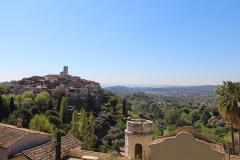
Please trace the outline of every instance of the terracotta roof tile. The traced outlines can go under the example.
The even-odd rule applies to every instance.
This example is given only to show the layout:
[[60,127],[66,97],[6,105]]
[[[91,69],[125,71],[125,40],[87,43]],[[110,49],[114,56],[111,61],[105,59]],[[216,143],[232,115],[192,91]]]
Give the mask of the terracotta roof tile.
[[[50,141],[52,142],[49,142],[40,146],[27,150],[22,152],[23,154],[32,160],[54,160],[55,158],[55,141]],[[81,144],[81,142],[77,139],[74,137],[70,135],[65,135],[67,136],[62,137],[61,144],[61,156],[62,158],[66,156],[66,155],[70,150],[80,146]]]
[[47,134],[42,132],[21,128],[16,127],[16,126],[5,124],[0,123],[0,147],[7,148],[13,144],[26,135],[30,133],[36,133]]

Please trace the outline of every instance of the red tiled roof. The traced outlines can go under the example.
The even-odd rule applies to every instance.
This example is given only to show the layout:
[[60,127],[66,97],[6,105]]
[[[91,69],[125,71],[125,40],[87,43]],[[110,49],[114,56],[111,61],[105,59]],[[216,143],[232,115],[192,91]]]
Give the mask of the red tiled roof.
[[[29,159],[34,160],[54,160],[55,158],[55,141],[52,141],[45,144],[39,146],[22,152],[22,154],[28,157]],[[70,135],[65,135],[67,136],[62,137],[61,142],[61,156],[62,158],[66,156],[66,155],[70,150],[80,146],[81,144],[81,142],[76,138]]]
[[11,125],[5,124],[0,123],[0,147],[7,148],[13,144],[26,135],[31,134],[29,133],[33,133],[46,134],[46,133],[41,132],[28,129],[23,128],[19,128],[15,126]]

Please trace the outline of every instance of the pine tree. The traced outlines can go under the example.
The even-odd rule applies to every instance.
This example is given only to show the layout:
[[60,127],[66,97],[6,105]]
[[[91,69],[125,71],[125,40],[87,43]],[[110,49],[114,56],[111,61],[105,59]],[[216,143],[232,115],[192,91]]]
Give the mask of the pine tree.
[[67,101],[66,97],[63,97],[61,101],[60,115],[60,119],[61,119],[63,123],[66,123],[66,112],[65,114],[66,111]]

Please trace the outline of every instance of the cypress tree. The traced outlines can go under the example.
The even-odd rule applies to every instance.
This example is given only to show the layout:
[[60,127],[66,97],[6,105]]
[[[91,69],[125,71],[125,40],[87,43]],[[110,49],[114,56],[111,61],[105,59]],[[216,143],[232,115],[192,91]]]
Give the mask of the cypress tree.
[[89,122],[88,129],[85,135],[84,136],[83,143],[82,147],[86,150],[93,150],[95,145],[96,137],[94,127],[94,116],[92,112],[90,113]]
[[125,97],[122,103],[122,107],[124,107],[122,109],[123,115],[127,120],[128,115],[127,104]]
[[96,136],[95,134],[94,121],[94,116],[92,112],[90,113],[89,124],[89,146],[90,144],[89,149],[90,149],[94,148]]
[[65,114],[66,110],[67,102],[66,97],[62,97],[61,103],[60,114],[60,118],[64,124],[65,122],[66,124],[66,112]]
[[71,128],[71,132],[73,135],[74,136],[77,138],[79,138],[80,135],[79,130],[79,117],[77,111],[75,110],[72,115],[72,119],[71,126],[72,124]]
[[9,113],[12,113],[15,109],[16,111],[16,107],[14,102],[14,98],[12,97],[11,97],[9,105]]
[[80,129],[80,138],[82,141],[85,134],[86,134],[87,126],[87,117],[86,112],[83,108],[81,111]]
[[4,104],[3,99],[1,94],[0,97],[0,120],[1,122],[4,117]]
[[5,104],[2,96],[1,94],[0,97],[0,121],[1,121],[5,118],[7,118],[9,114],[8,109],[6,103]]

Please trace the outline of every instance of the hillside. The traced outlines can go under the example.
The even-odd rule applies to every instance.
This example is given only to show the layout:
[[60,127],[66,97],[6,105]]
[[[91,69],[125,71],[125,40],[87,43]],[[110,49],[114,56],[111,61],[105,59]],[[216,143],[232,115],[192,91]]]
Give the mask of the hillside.
[[207,85],[205,86],[194,86],[174,87],[163,87],[159,88],[145,87],[136,87],[134,88],[122,86],[107,87],[105,89],[119,96],[123,97],[127,95],[130,95],[141,92],[155,97],[157,99],[156,97],[160,97],[159,99],[163,99],[167,102],[177,105],[187,105],[191,104],[196,106],[203,105],[215,108],[215,102],[214,89],[218,86],[212,85]]
[[124,94],[140,92],[150,93],[161,94],[165,95],[164,94],[168,95],[172,93],[202,93],[209,94],[209,95],[213,94],[214,89],[218,86],[215,85],[207,85],[203,86],[188,86],[170,87],[161,87],[157,88],[153,87],[129,87],[121,86],[105,87],[105,89],[112,92],[117,94],[121,93]]

